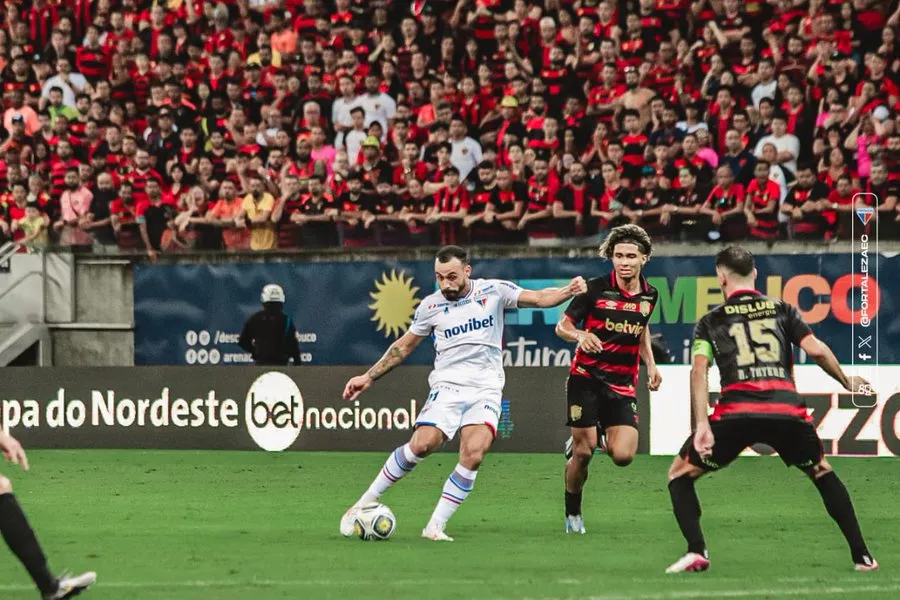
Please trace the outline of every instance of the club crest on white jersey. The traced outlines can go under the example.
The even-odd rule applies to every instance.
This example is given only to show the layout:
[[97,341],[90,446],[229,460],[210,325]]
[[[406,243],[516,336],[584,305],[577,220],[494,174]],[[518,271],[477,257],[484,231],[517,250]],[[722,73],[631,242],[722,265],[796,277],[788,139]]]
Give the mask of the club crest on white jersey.
[[492,387],[503,385],[505,379],[502,365],[503,315],[506,309],[516,307],[522,288],[508,281],[489,279],[472,279],[470,293],[454,302],[449,301],[438,291],[426,297],[418,306],[410,331],[417,336],[432,336],[436,353],[434,370],[429,378],[431,384],[439,382]]

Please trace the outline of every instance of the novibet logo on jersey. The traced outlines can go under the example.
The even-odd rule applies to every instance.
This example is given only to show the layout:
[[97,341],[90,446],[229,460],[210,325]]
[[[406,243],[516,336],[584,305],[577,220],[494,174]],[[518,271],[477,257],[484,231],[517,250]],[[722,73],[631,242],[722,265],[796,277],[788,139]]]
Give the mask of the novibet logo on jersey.
[[303,426],[304,408],[302,396],[297,385],[289,376],[279,372],[268,372],[256,379],[250,387],[247,395],[245,407],[245,421],[250,436],[259,447],[267,451],[276,452],[288,449],[297,439]]

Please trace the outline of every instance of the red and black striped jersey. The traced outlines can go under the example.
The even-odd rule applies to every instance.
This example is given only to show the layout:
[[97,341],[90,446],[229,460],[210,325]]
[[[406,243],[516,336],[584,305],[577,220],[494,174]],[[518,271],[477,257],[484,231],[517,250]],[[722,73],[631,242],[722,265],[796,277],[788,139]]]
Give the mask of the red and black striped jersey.
[[2,82],[2,90],[4,95],[16,90],[20,90],[26,96],[40,97],[41,93],[41,85],[30,71],[24,81],[18,80],[13,76]]
[[797,394],[793,378],[793,356],[792,345],[799,345],[812,331],[802,318],[797,308],[781,300],[771,299],[754,290],[738,290],[730,295],[726,301],[701,318],[695,329],[691,356],[703,355],[718,364],[722,395],[715,407],[711,420],[739,417],[768,417],[809,419],[804,400]]
[[110,64],[109,55],[102,47],[92,48],[88,46],[81,46],[76,49],[76,67],[87,79],[93,83],[106,78],[109,74]]
[[123,175],[123,180],[131,182],[133,189],[133,196],[136,206],[150,201],[146,190],[147,182],[151,178],[156,180],[163,191],[167,188],[164,180],[160,174],[154,169],[149,169],[142,171],[135,167],[127,173]]
[[730,187],[726,190],[723,186],[717,185],[713,188],[706,202],[707,207],[721,213],[729,211],[744,203],[745,192],[743,185],[736,183],[732,183]]
[[470,205],[470,197],[467,189],[459,185],[456,189],[451,191],[449,188],[444,188],[435,194],[435,201],[434,206],[437,211],[454,213],[463,210],[469,211]]
[[65,190],[65,175],[68,169],[73,168],[77,168],[81,163],[77,160],[73,158],[65,161],[59,160],[52,162],[50,170],[51,192],[52,197],[58,199]]
[[42,8],[32,7],[22,13],[22,18],[28,25],[28,38],[32,42],[39,48],[44,48],[50,43],[51,33],[53,29],[58,23],[60,16],[59,6],[47,3]]
[[613,391],[624,396],[635,397],[640,357],[640,341],[658,299],[657,289],[649,284],[644,277],[640,276],[640,290],[637,294],[631,295],[619,287],[615,273],[611,271],[609,275],[588,280],[588,293],[575,297],[565,312],[566,316],[579,327],[596,335],[601,341],[602,349],[600,353],[590,354],[577,350],[570,369],[570,375],[592,378],[605,384]]
[[476,40],[486,41],[495,39],[494,30],[495,16],[500,16],[504,12],[503,2],[500,0],[475,0],[475,11],[485,8],[491,14],[487,15],[483,13],[477,14],[474,20],[469,25]]
[[530,213],[539,212],[552,207],[553,198],[551,197],[556,195],[551,193],[551,188],[549,179],[543,182],[539,182],[535,177],[531,177],[527,183],[527,199],[526,212]]
[[484,213],[493,198],[494,192],[497,187],[496,183],[492,183],[490,187],[486,186],[480,181],[478,181],[472,194],[470,200],[469,214],[479,214]]
[[644,158],[645,149],[649,143],[649,138],[642,132],[634,134],[630,133],[623,136],[621,140],[624,148],[624,154],[621,161],[633,167],[642,167],[645,161]]
[[526,201],[528,197],[528,190],[525,184],[516,180],[509,189],[503,189],[498,186],[493,189],[491,202],[496,213],[506,213],[515,210],[516,203]]
[[[753,179],[747,186],[745,199],[751,202],[750,207],[757,219],[758,223],[753,234],[758,237],[773,238],[778,236],[778,224],[777,217],[781,190],[779,184],[769,179],[761,186],[758,179]],[[774,201],[775,209],[770,212],[764,213],[757,212],[765,209]]]

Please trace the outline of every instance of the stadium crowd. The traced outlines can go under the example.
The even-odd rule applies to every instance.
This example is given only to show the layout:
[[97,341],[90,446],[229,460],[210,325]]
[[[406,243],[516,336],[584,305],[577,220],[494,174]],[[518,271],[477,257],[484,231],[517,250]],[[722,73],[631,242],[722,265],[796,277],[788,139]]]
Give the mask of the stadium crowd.
[[103,252],[161,252],[448,243],[569,243],[594,239],[619,222],[639,223],[657,239],[708,240],[847,239],[853,227],[878,228],[879,237],[900,239],[900,56],[896,42],[900,13],[897,0],[458,0],[5,0],[0,8],[0,74],[4,102],[0,135],[0,241],[11,237],[34,249],[54,244]]

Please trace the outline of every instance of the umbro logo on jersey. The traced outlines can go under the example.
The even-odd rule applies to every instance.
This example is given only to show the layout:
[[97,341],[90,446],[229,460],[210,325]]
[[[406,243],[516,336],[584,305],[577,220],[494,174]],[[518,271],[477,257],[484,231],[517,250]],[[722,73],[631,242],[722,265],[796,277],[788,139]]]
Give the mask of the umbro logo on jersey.
[[494,314],[484,319],[472,318],[463,324],[448,328],[444,330],[444,336],[446,339],[450,339],[458,335],[475,331],[492,327],[494,326]]

